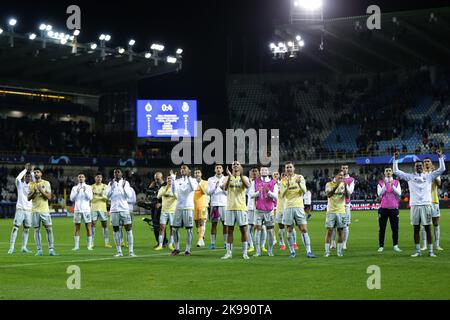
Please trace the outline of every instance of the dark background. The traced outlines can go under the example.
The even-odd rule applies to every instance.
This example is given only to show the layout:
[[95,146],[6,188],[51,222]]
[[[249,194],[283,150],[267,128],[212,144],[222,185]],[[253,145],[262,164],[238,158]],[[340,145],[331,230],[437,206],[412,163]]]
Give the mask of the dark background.
[[[108,47],[125,46],[132,37],[136,40],[135,51],[142,52],[149,49],[151,42],[161,42],[166,46],[165,54],[174,53],[178,47],[183,48],[183,69],[177,74],[171,74],[140,82],[139,98],[149,98],[198,99],[201,115],[215,117],[226,111],[226,74],[231,73],[252,73],[278,71],[289,72],[303,72],[313,70],[314,66],[304,66],[299,60],[288,65],[273,61],[267,44],[273,39],[274,26],[279,23],[287,23],[289,14],[289,0],[236,0],[164,1],[25,1],[3,2],[0,6],[0,25],[5,29],[8,17],[15,16],[18,20],[16,31],[20,33],[37,32],[40,23],[51,23],[55,30],[66,30],[65,23],[67,18],[66,9],[71,3],[81,6],[82,24],[80,42],[86,43],[96,41],[101,33],[109,33],[113,37]],[[355,15],[364,15],[368,5],[376,4],[381,7],[382,12],[444,6],[449,5],[450,1],[408,1],[324,0],[324,14],[326,18]]]

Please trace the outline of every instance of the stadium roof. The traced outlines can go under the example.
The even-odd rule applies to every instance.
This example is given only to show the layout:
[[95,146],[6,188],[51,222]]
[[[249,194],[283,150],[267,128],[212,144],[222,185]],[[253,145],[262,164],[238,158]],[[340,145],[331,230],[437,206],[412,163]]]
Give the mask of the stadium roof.
[[[368,15],[329,19],[322,21],[302,21],[291,24],[278,26],[275,32],[277,36],[286,41],[293,39],[300,33],[306,44],[302,53],[326,68],[335,72],[354,72],[358,71],[367,72],[377,72],[403,68],[418,67],[425,65],[445,65],[449,64],[450,48],[448,38],[450,31],[450,7],[410,11],[382,13],[381,20],[381,30],[369,30],[366,26]],[[323,50],[318,50],[323,36]],[[361,27],[357,27],[357,22]]]
[[[126,50],[120,55],[117,49],[105,48],[102,56],[102,49],[99,45],[95,50],[91,49],[90,44],[77,44],[77,52],[73,53],[73,45],[72,40],[64,44],[55,39],[36,37],[33,41],[24,35],[3,31],[0,35],[0,86],[27,88],[44,88],[50,90],[92,94],[99,94],[117,87],[127,85],[143,79],[177,71],[182,67],[180,58],[174,63],[168,63],[165,56],[157,56],[145,57],[145,53],[137,53]],[[11,46],[11,38],[15,44]],[[45,39],[45,48],[42,47]]]

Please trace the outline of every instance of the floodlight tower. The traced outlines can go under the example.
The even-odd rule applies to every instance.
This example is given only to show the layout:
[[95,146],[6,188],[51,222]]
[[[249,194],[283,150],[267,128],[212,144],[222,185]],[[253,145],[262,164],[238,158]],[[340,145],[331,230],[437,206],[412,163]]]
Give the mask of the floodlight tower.
[[323,0],[291,0],[290,11],[290,23],[292,24],[302,22],[323,22]]
[[[293,24],[301,26],[304,25],[314,25],[323,31],[324,27],[323,2],[323,0],[290,0],[290,24],[293,25]],[[322,32],[321,36],[321,40],[319,50],[323,50],[324,47],[323,42],[323,32]]]

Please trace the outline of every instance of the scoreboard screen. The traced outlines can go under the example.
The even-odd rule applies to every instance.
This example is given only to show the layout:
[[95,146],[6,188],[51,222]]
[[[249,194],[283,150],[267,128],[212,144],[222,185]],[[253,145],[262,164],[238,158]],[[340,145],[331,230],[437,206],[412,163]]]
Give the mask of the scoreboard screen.
[[140,138],[171,138],[172,136],[187,137],[197,137],[197,129],[195,124],[197,120],[197,100],[138,100],[136,113],[137,117],[137,136]]

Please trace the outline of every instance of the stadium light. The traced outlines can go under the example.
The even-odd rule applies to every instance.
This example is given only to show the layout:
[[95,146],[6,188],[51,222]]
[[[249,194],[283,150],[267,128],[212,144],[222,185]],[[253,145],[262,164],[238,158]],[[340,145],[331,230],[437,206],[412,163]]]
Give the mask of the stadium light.
[[99,36],[99,40],[101,41],[105,40],[106,36],[107,35],[102,34]]
[[136,41],[133,39],[131,39],[128,43],[128,44],[130,47],[135,45]]
[[63,46],[64,45],[67,43],[67,39],[64,37],[65,38],[61,38],[60,42]]
[[46,30],[47,26],[46,24],[42,24],[39,26],[39,30],[42,31]]
[[150,57],[152,56],[150,52],[146,52],[144,56],[145,56],[146,59],[152,58]]
[[17,24],[17,20],[14,18],[10,18],[8,22],[9,26],[13,27]]
[[4,29],[0,28],[0,34],[4,33],[3,32],[3,30]]
[[321,8],[323,4],[323,1],[321,0],[298,0],[294,1],[294,7],[313,11]]
[[79,36],[80,34],[80,30],[77,29],[73,32],[73,36]]
[[163,51],[165,47],[164,46],[164,45],[159,44],[155,44],[155,43],[151,45],[151,50],[158,51]]
[[30,41],[31,40],[35,40],[37,36],[36,35],[35,33],[31,33],[29,36]]
[[301,36],[299,35],[297,35],[296,38],[297,41],[300,41],[301,40]]
[[291,41],[288,41],[287,45],[289,46],[287,47],[293,47],[294,45],[295,44]]
[[275,49],[276,47],[275,43],[270,43],[269,47],[272,49]]
[[179,55],[181,55],[183,53],[183,49],[180,48],[176,50],[176,54]]
[[170,56],[168,56],[166,60],[168,61],[166,62],[173,64],[177,62],[177,58]]
[[90,48],[92,49],[90,50],[95,50],[97,48],[97,44],[95,43],[91,43]]
[[109,42],[111,40],[111,36],[110,35],[106,35],[104,40],[107,42]]
[[121,47],[117,48],[117,50],[119,54],[123,54],[125,51],[125,49]]
[[301,40],[300,42],[299,40],[299,45],[300,47],[304,47],[305,44],[303,40]]
[[47,25],[45,30],[48,31],[50,31],[54,28],[50,25]]

